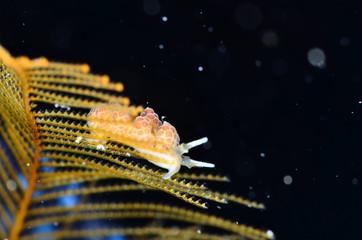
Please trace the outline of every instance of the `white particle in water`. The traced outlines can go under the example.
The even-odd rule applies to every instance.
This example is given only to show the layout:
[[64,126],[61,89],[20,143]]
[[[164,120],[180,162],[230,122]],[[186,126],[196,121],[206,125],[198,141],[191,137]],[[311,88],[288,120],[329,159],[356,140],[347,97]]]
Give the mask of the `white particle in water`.
[[203,68],[204,67],[200,66],[198,67],[198,71],[202,72],[203,70]]
[[164,49],[164,45],[163,44],[159,44],[158,48],[159,46],[159,49]]
[[260,157],[264,157],[263,158],[267,155],[264,153],[260,153]]
[[256,60],[255,63],[256,68],[257,67],[261,67],[262,66],[262,62],[260,60]]
[[163,22],[167,22],[168,21],[168,17],[167,16],[163,16],[162,19]]
[[263,33],[262,34],[261,39],[263,44],[267,47],[271,48],[276,47],[279,43],[279,38],[277,32],[273,30],[268,30]]
[[342,37],[340,40],[341,47],[342,46],[347,46],[351,43],[350,42],[349,38],[345,37]]
[[159,4],[158,0],[145,0],[143,4],[143,9],[147,15],[154,16],[158,14],[160,10],[160,2]]
[[284,175],[283,181],[286,185],[290,185],[291,184],[293,180],[291,176],[290,175],[286,175],[285,177]]
[[26,167],[27,165],[29,168],[30,164],[31,163],[26,163]]
[[198,229],[197,232],[199,234],[203,233],[202,232],[201,229]]
[[222,45],[222,41],[221,43],[218,47],[218,51],[221,53],[226,53],[226,49],[227,50],[225,45],[223,43]]
[[305,78],[305,82],[308,83],[312,83],[313,81],[313,76],[309,75],[306,75]]
[[263,15],[261,10],[258,6],[251,3],[243,3],[238,6],[237,7],[235,13],[236,21],[243,29],[250,30],[257,28],[261,23],[263,19]]
[[325,68],[326,64],[326,56],[324,52],[319,48],[313,48],[309,50],[307,54],[308,62],[313,66],[319,68]]
[[355,185],[359,184],[358,183],[358,179],[357,178],[353,178],[352,180],[352,184]]
[[208,27],[208,32],[213,32],[214,28],[213,30],[213,27]]

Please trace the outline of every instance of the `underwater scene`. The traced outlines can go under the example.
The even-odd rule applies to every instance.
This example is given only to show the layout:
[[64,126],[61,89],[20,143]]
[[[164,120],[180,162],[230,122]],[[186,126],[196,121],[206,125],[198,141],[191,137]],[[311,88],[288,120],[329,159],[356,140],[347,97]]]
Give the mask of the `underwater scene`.
[[117,240],[140,239],[221,240],[281,240],[360,239],[362,207],[362,90],[361,73],[362,37],[359,24],[362,20],[362,6],[358,2],[224,1],[164,1],[158,0],[120,1],[7,1],[3,3],[0,18],[0,240],[35,239],[94,239]]

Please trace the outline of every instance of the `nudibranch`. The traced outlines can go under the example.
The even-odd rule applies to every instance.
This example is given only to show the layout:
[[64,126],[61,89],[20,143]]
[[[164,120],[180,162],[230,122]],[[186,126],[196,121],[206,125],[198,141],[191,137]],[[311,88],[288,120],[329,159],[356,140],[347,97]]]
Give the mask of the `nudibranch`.
[[213,168],[215,164],[193,160],[189,157],[184,155],[190,149],[205,143],[209,140],[205,137],[188,143],[179,143],[180,139],[175,127],[166,121],[161,121],[152,108],[145,108],[138,116],[131,112],[128,108],[117,102],[110,101],[109,104],[101,105],[91,109],[88,115],[88,119],[87,123],[91,130],[98,138],[106,140],[111,139],[133,148],[136,155],[147,160],[154,164],[169,171],[163,175],[162,179],[169,179],[180,170],[181,164],[189,168],[194,167],[204,167]]

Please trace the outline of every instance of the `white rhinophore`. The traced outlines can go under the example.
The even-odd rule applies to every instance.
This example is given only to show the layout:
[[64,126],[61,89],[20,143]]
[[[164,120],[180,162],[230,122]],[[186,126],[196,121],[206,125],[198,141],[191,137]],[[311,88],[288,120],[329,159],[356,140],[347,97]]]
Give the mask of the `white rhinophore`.
[[181,145],[177,146],[176,151],[182,158],[181,166],[182,165],[183,165],[189,168],[196,167],[201,167],[214,168],[215,166],[214,164],[206,162],[198,161],[194,160],[187,156],[181,156],[185,153],[189,153],[187,152],[192,148],[196,147],[205,143],[208,141],[208,138],[206,137],[200,139],[192,141],[192,142],[180,144]]

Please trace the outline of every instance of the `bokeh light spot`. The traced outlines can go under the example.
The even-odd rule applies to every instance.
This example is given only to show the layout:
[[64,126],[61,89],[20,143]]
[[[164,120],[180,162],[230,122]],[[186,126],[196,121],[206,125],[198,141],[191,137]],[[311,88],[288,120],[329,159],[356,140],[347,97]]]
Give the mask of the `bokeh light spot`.
[[287,176],[284,176],[283,180],[284,184],[289,185],[293,182],[293,180],[291,176],[289,175],[285,175]]
[[288,71],[288,64],[282,59],[277,59],[273,61],[272,66],[272,71],[277,74],[280,75],[285,75]]
[[321,68],[325,68],[326,66],[326,57],[324,51],[319,48],[313,48],[309,50],[307,55],[308,59],[308,62],[314,67]]
[[352,180],[352,184],[355,185],[357,185],[359,181],[358,180],[357,178],[353,178]]
[[146,14],[151,15],[149,16],[154,16],[158,14],[160,10],[160,2],[159,4],[158,0],[145,0],[143,3],[143,8]]
[[348,46],[350,43],[350,39],[346,37],[342,37],[340,40],[340,45],[343,46]]
[[263,16],[261,11],[259,7],[253,4],[249,3],[243,3],[238,6],[235,13],[236,20],[237,22],[243,29],[250,30],[254,29],[259,26],[262,21]]
[[270,48],[276,47],[279,43],[279,38],[277,34],[274,30],[267,30],[262,33],[261,38],[262,43],[267,47]]

